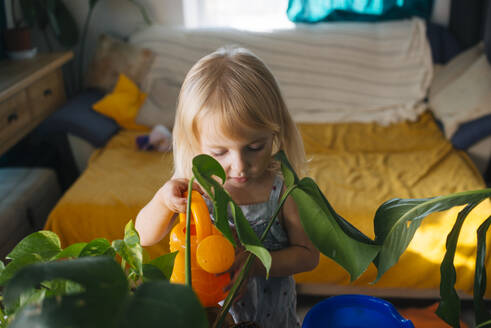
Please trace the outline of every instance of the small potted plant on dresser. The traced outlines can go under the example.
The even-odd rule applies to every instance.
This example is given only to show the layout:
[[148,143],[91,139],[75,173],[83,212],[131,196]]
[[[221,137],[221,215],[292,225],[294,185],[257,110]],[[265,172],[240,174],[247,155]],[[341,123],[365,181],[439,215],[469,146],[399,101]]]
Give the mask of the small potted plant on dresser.
[[78,29],[75,20],[61,0],[21,0],[17,1],[11,0],[6,4],[7,14],[12,18],[13,26],[9,27],[4,33],[5,46],[7,54],[14,59],[30,58],[36,55],[37,48],[33,47],[31,38],[32,28],[37,27],[41,30],[47,46],[50,50],[53,48],[47,32],[49,26],[59,43],[66,47],[73,47],[78,41]]

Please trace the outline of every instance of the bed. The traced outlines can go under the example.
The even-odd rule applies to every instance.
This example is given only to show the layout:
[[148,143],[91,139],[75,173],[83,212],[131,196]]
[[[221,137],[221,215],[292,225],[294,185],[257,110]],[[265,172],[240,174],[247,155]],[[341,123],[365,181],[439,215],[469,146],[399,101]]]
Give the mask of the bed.
[[[134,34],[129,42],[156,52],[156,59],[142,84],[153,107],[162,108],[162,94],[172,94],[190,66],[196,59],[222,45],[233,43],[243,45],[258,54],[270,67],[277,78],[302,135],[308,157],[310,173],[338,213],[367,235],[373,238],[373,217],[378,206],[390,198],[423,198],[486,187],[483,177],[467,154],[455,147],[445,135],[427,104],[427,97],[433,78],[433,65],[424,22],[418,18],[404,21],[370,25],[344,24],[303,27],[292,31],[250,32],[225,29],[191,30],[154,26]],[[86,169],[60,200],[49,216],[45,228],[58,233],[63,246],[102,237],[111,240],[122,238],[124,227],[152,197],[155,192],[172,174],[172,153],[137,150],[134,139],[143,132],[120,129],[108,142],[93,153]],[[371,266],[356,282],[350,283],[348,273],[324,255],[315,271],[295,275],[299,293],[328,295],[354,292],[379,296],[428,298],[439,297],[439,267],[445,251],[445,237],[450,231],[460,207],[428,216],[399,262],[375,284],[376,270]],[[472,294],[476,226],[491,214],[491,200],[486,200],[471,212],[463,227],[455,260],[458,290],[465,297]],[[168,252],[168,238],[147,249],[152,258]],[[378,82],[364,79],[375,71]],[[173,116],[172,108],[166,108],[166,116]],[[353,38],[357,40],[357,48],[351,50]],[[487,268],[491,272],[488,253]],[[486,296],[491,296],[489,285]]]

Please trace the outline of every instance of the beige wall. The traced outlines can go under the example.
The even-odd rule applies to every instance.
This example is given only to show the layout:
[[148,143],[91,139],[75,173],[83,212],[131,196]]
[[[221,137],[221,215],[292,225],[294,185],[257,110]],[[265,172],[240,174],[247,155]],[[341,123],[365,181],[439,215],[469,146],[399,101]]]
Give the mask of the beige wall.
[[[138,8],[128,0],[100,0],[96,6],[93,13],[90,24],[87,37],[85,67],[95,51],[97,38],[101,33],[105,33],[122,38],[126,38],[132,33],[146,26]],[[150,18],[154,24],[171,25],[183,25],[183,19],[182,0],[138,0],[145,8]],[[83,26],[88,13],[89,1],[85,0],[64,0],[66,6],[75,17],[82,33]]]

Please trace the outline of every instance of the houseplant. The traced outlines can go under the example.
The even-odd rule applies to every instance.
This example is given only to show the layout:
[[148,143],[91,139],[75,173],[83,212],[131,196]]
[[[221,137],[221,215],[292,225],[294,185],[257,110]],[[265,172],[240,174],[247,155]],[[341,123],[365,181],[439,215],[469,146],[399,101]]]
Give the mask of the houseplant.
[[[75,244],[64,250],[45,242],[39,244],[34,250],[19,244],[10,256],[15,259],[0,271],[0,285],[6,283],[4,293],[4,308],[12,327],[20,327],[22,323],[35,321],[40,327],[59,327],[68,322],[67,313],[83,310],[85,317],[93,318],[90,324],[94,326],[123,327],[133,324],[149,326],[164,322],[174,327],[186,327],[187,320],[195,320],[193,327],[208,327],[203,311],[190,288],[150,280],[165,279],[164,266],[155,263],[167,263],[167,271],[173,254],[165,255],[147,264],[131,222],[126,228],[124,240],[111,243],[98,239],[88,244]],[[455,278],[453,260],[460,225],[472,208],[481,201],[491,196],[491,189],[478,190],[425,199],[393,199],[381,204],[374,217],[375,240],[368,238],[336,213],[312,179],[308,178],[298,179],[282,152],[275,157],[281,163],[286,189],[277,211],[270,220],[272,224],[287,196],[291,194],[297,204],[304,229],[318,249],[344,267],[355,281],[372,261],[378,269],[378,278],[394,264],[405,250],[424,217],[433,212],[445,210],[454,206],[469,204],[460,213],[447,241],[447,252],[442,263],[441,303],[437,314],[453,326],[458,328],[459,302],[454,287]],[[200,155],[193,159],[193,175],[211,197],[215,211],[216,226],[230,241],[234,242],[226,214],[228,207],[231,211],[240,243],[251,253],[241,274],[241,278],[245,275],[253,256],[257,256],[268,271],[272,262],[269,253],[262,245],[260,238],[254,234],[238,206],[233,201],[215,177],[225,181],[224,169],[210,156]],[[489,315],[483,305],[482,297],[486,288],[484,260],[485,244],[482,239],[491,221],[489,217],[479,229],[478,251],[480,255],[476,261],[475,298],[477,323],[482,327],[489,325]],[[221,327],[224,318],[243,280],[239,278],[232,288],[213,327]],[[102,255],[120,254],[124,271],[112,259],[87,258],[87,255]],[[54,278],[64,278],[48,283],[49,291],[32,288]],[[68,255],[84,255],[79,259],[60,262],[55,260]],[[117,278],[117,286],[113,286],[106,275],[109,271]],[[102,295],[95,290],[107,287]],[[186,307],[186,312],[181,311],[180,307]],[[83,325],[75,320],[72,324]],[[56,298],[48,298],[51,293]],[[125,283],[124,272],[128,277]],[[42,262],[30,266],[34,262]]]
[[68,47],[72,47],[76,45],[78,41],[78,30],[76,22],[74,18],[61,0],[19,0],[20,7],[22,10],[22,15],[17,15],[15,10],[16,6],[15,1],[11,0],[12,15],[14,22],[14,30],[19,28],[28,29],[36,27],[42,31],[46,43],[50,52],[53,48],[48,35],[48,28],[52,31],[55,38],[59,41],[62,46]]

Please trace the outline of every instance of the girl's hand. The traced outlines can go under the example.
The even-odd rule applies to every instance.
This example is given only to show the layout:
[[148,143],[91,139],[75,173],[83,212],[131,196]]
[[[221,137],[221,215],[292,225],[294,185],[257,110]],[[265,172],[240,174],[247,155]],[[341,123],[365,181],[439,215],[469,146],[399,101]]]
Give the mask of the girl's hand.
[[[186,213],[187,198],[185,195],[188,189],[189,180],[182,178],[175,178],[166,182],[162,188],[158,192],[158,197],[159,201],[171,211],[177,213]],[[197,183],[193,183],[192,189],[204,194],[200,187]]]

